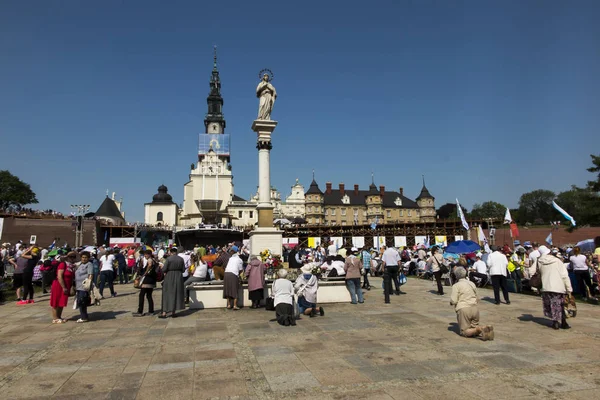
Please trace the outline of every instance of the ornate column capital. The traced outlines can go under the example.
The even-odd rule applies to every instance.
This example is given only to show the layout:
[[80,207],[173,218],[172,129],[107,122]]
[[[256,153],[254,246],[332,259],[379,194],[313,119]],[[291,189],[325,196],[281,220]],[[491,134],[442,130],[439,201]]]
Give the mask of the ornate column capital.
[[262,150],[265,149],[270,151],[272,148],[272,144],[270,140],[269,141],[263,140],[258,140],[257,143],[256,147],[258,150]]

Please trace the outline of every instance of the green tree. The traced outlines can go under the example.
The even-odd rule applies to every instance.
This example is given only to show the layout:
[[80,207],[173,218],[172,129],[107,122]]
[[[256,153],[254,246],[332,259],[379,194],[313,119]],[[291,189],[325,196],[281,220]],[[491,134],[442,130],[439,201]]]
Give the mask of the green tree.
[[[456,203],[447,203],[439,207],[437,211],[438,212],[436,212],[440,219],[458,219]],[[468,216],[468,212],[466,208],[462,206],[461,207],[466,218]]]
[[475,219],[486,219],[491,218],[497,220],[501,220],[504,216],[506,211],[506,207],[499,203],[492,201],[487,201],[480,204],[474,204],[471,213],[471,217]]
[[[578,226],[589,225],[600,225],[600,209],[597,204],[600,204],[600,196],[598,193],[591,190],[572,186],[571,190],[562,192],[557,196],[556,201],[560,206],[576,220]],[[563,221],[564,217],[557,212],[556,212],[554,217],[556,220]]]
[[13,175],[7,170],[0,170],[0,209],[8,211],[18,210],[25,205],[30,204],[37,204],[38,202],[35,193],[31,190],[30,185],[22,181],[17,177]]
[[593,173],[597,173],[597,177],[596,181],[588,181],[588,189],[589,189],[595,192],[599,192],[600,190],[600,155],[596,156],[594,155],[590,155],[592,159],[592,162],[593,166],[587,169],[587,171]]
[[531,222],[529,223],[539,224],[548,222],[553,220],[555,214],[552,203],[556,196],[555,192],[548,190],[539,189],[521,195],[519,202],[519,211],[520,223]]

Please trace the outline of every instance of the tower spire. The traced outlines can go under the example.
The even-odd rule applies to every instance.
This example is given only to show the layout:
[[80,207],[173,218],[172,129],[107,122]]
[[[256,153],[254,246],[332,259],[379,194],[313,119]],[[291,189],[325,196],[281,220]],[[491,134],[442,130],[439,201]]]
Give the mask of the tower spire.
[[425,181],[424,174],[422,175],[423,187],[425,187]]
[[372,178],[372,183],[374,186],[374,175],[373,171],[371,172]]
[[217,71],[217,45],[214,45],[214,60],[213,71]]
[[217,66],[217,46],[213,45],[213,67],[209,84],[210,90],[207,100],[208,110],[204,121],[206,130],[205,132],[212,134],[225,132],[225,125],[226,125],[222,109],[223,107],[223,99],[221,95],[221,84],[219,72]]

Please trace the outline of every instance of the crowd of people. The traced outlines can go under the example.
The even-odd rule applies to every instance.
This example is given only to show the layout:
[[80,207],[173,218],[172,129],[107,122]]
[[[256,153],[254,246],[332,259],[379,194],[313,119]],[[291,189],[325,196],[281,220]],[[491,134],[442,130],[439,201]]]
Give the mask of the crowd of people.
[[[112,248],[102,246],[90,249],[43,249],[35,245],[27,246],[21,242],[13,246],[8,243],[2,245],[0,277],[12,269],[12,279],[18,305],[34,304],[34,281],[41,280],[43,294],[49,290],[53,324],[66,323],[61,313],[72,296],[80,312],[78,323],[89,321],[88,309],[89,305],[99,305],[107,288],[113,298],[117,296],[115,284],[133,284],[139,291],[138,307],[133,316],[154,315],[153,289],[162,281],[162,303],[159,318],[175,318],[189,301],[191,289],[200,282],[221,280],[227,309],[238,310],[241,281],[247,282],[251,309],[265,307],[275,309],[275,319],[280,325],[293,326],[301,314],[313,317],[324,314],[323,308],[318,305],[319,280],[325,277],[330,280],[344,280],[352,305],[365,303],[364,292],[371,289],[369,277],[383,276],[383,301],[390,305],[392,295],[402,295],[400,288],[409,274],[435,281],[438,295],[444,295],[444,284],[452,285],[450,304],[455,308],[461,336],[494,339],[493,326],[480,326],[477,288],[492,284],[495,304],[501,305],[501,292],[505,304],[510,305],[509,292],[528,290],[541,294],[544,315],[551,319],[553,329],[568,329],[567,319],[569,306],[573,304],[573,287],[577,288],[583,300],[598,295],[598,259],[600,255],[600,237],[596,237],[596,253],[584,254],[579,247],[559,248],[526,242],[513,248],[507,245],[486,247],[485,251],[463,254],[447,254],[440,246],[406,248],[382,247],[378,249],[364,247],[359,249],[350,245],[338,247],[334,242],[313,248],[297,247],[288,253],[289,269],[278,268],[269,294],[264,273],[274,265],[259,256],[251,256],[248,248],[239,242],[223,246],[195,246],[193,250],[185,251],[175,247],[154,249],[142,247]],[[294,280],[287,274],[294,270]],[[147,301],[148,313],[143,312]]]

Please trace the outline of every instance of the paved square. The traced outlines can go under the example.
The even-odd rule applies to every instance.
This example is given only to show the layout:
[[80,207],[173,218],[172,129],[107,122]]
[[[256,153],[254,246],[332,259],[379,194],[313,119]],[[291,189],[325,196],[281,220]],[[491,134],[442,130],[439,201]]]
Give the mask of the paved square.
[[[570,320],[573,329],[556,331],[548,328],[538,297],[511,294],[512,305],[497,306],[488,301],[492,291],[481,290],[481,322],[495,326],[496,338],[493,342],[462,338],[456,334],[455,314],[449,304],[449,294],[438,296],[432,293],[432,282],[410,279],[404,290],[407,294],[392,297],[392,305],[384,305],[381,288],[366,293],[364,305],[339,304],[325,306],[325,317],[303,318],[296,327],[282,327],[271,321],[275,314],[262,309],[185,311],[180,318],[164,320],[153,317],[132,318],[138,292],[129,285],[116,286],[119,296],[89,309],[92,323],[76,324],[74,318],[65,325],[52,325],[47,296],[40,297],[35,305],[21,306],[9,304],[0,307],[0,392],[3,398],[34,399],[204,399],[213,398],[268,399],[527,399],[591,399],[600,396],[600,379],[596,372],[600,366],[600,307],[579,303],[578,317]],[[75,317],[77,312],[68,307],[63,316]],[[154,293],[155,304],[160,305],[160,290]],[[380,280],[374,279],[374,287],[380,287]]]

